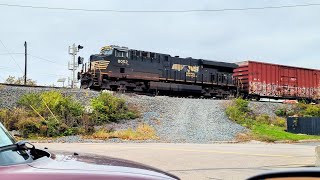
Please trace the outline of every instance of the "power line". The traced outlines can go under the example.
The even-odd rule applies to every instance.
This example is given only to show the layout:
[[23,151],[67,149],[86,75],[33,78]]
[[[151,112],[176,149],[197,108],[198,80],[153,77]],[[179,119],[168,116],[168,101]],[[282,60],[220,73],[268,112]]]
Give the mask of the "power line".
[[[0,66],[1,71],[10,72],[11,72],[20,73],[12,68],[8,67]],[[35,73],[38,74],[47,76],[64,77],[68,75],[58,74],[53,74],[47,73],[43,73],[39,72],[41,73]]]
[[0,42],[5,49],[7,51],[11,58],[17,65],[21,72],[23,72],[22,68],[21,68],[17,62],[13,57],[11,53],[7,48],[2,41],[1,39]]
[[0,69],[9,69],[7,68],[11,69],[13,68],[5,66],[0,66]]
[[30,54],[27,55],[38,59],[41,60],[56,64],[58,65],[65,66],[65,65],[60,64],[54,61],[46,59],[47,58],[44,58]]
[[25,54],[23,53],[0,53],[0,55],[10,55],[10,54],[14,55],[21,54]]
[[306,4],[284,5],[278,6],[272,6],[258,7],[238,8],[233,8],[213,9],[199,9],[179,10],[124,10],[104,9],[94,9],[74,8],[55,7],[39,6],[24,5],[12,4],[8,4],[0,3],[0,6],[15,7],[23,8],[42,9],[57,10],[74,11],[95,12],[103,12],[124,13],[180,13],[201,12],[211,12],[232,11],[241,11],[254,10],[273,9],[290,8],[305,7],[316,6],[320,6],[320,3]]
[[[64,65],[63,65],[54,61],[44,58],[34,55],[28,53],[27,55],[38,59],[41,60],[52,63],[62,66],[66,66]],[[11,55],[9,54],[14,55],[21,55],[26,53],[0,53],[0,55]]]

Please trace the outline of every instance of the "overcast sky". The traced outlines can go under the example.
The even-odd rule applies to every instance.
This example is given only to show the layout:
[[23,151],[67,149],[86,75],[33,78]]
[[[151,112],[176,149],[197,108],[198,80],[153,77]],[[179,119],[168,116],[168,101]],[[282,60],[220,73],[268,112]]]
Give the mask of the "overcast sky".
[[[78,54],[87,60],[90,54],[98,53],[102,46],[113,44],[136,49],[189,57],[230,62],[235,62],[247,60],[253,60],[297,66],[320,69],[320,22],[320,6],[242,11],[203,12],[181,13],[123,13],[101,12],[88,12],[36,9],[0,6],[0,39],[8,49],[0,44],[0,83],[10,75],[17,76],[23,76],[23,72],[19,68],[24,69],[24,54],[13,54],[14,61],[7,53],[7,49],[12,53],[24,53],[24,41],[28,42],[29,54],[56,62],[53,63],[29,56],[28,76],[41,84],[57,84],[57,78],[66,77],[71,74],[67,69],[67,65],[71,57],[68,53],[68,46],[74,43],[83,45],[84,49]],[[240,8],[274,6],[313,3],[320,3],[319,0],[213,0],[194,1],[179,0],[89,0],[0,0],[0,4],[11,4],[56,7],[97,9],[132,10],[172,10]]]

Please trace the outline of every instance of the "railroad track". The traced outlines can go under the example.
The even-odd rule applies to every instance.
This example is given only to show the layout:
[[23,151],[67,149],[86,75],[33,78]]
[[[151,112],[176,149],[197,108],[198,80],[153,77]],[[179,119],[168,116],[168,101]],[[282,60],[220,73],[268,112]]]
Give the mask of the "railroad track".
[[39,88],[44,88],[59,89],[69,89],[71,88],[63,87],[59,87],[47,86],[43,86],[35,85],[37,86],[32,85],[28,85],[14,84],[0,83],[0,86],[7,86],[20,87],[24,87]]
[[176,98],[193,99],[204,99],[221,100],[231,100],[236,98],[234,97],[225,98],[213,97],[198,96],[186,95],[182,95],[166,93],[164,94],[159,94],[155,95],[154,93],[143,92],[129,91],[122,92],[118,91],[114,91],[108,90],[108,91],[113,93],[116,94],[123,94],[129,96],[139,95],[143,95],[153,97],[169,97]]

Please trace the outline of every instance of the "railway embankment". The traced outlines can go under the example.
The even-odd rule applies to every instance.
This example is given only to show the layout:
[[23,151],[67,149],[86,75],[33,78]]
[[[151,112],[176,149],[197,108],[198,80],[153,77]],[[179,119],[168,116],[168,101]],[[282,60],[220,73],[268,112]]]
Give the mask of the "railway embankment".
[[[156,138],[142,141],[153,142],[190,143],[208,143],[230,141],[234,141],[238,140],[240,134],[246,134],[250,132],[250,128],[246,127],[246,124],[233,121],[225,114],[226,108],[233,102],[231,100],[196,99],[159,96],[153,97],[149,96],[132,94],[119,94],[115,93],[114,96],[124,99],[128,105],[135,108],[140,112],[140,116],[136,119],[126,120],[127,119],[107,123],[103,125],[95,126],[95,130],[104,129],[106,131],[101,133],[107,137],[98,140],[92,136],[75,135],[62,137],[53,138],[44,141],[57,142],[122,142],[131,141],[130,136],[135,136],[136,130],[147,131],[151,128],[154,130]],[[90,106],[92,98],[99,96],[100,92],[80,89],[60,89],[37,87],[0,86],[0,108],[13,108],[17,106],[17,102],[20,97],[29,93],[38,93],[46,91],[55,90],[60,92],[65,95],[69,95],[84,106]],[[263,118],[267,116],[271,118],[276,117],[275,112],[284,105],[280,103],[264,102],[257,102],[251,101],[248,105],[250,112]],[[123,138],[119,135],[119,131],[126,134],[124,136],[130,138]]]

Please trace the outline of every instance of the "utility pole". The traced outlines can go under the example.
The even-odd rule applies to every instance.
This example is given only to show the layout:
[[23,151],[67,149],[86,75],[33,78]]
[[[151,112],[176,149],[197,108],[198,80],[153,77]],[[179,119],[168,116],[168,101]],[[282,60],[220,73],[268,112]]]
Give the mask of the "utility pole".
[[24,79],[24,85],[28,84],[27,83],[27,43],[25,40],[24,44],[25,48],[25,64]]
[[71,84],[71,88],[75,88],[76,86],[77,81],[76,78],[76,71],[79,66],[79,65],[80,64],[76,63],[76,59],[77,51],[78,53],[80,49],[83,49],[83,46],[80,45],[76,46],[75,43],[70,47],[69,45],[69,50],[68,50],[70,55],[72,56],[72,61],[68,63],[68,69],[72,71]]

